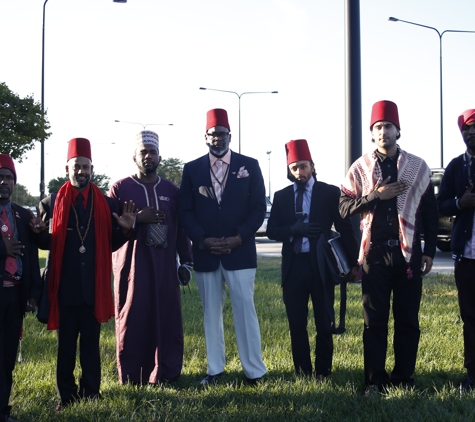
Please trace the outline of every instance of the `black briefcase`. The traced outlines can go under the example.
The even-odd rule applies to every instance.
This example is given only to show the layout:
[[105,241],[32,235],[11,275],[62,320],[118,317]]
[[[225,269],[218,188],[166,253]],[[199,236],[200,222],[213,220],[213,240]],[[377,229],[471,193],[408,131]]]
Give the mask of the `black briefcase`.
[[344,246],[343,240],[339,233],[332,231],[331,233],[331,237],[328,241],[335,260],[336,268],[337,271],[341,277],[346,277],[351,271],[353,266],[349,258],[348,253]]

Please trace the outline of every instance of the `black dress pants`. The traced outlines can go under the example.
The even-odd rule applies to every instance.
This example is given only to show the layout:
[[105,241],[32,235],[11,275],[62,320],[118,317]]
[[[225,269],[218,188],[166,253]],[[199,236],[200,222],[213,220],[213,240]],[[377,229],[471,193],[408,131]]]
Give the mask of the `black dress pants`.
[[22,306],[22,301],[21,286],[19,286],[5,288],[1,286],[0,299],[0,418],[10,415],[10,406],[8,405],[12,387],[12,374],[14,369],[23,319],[24,306]]
[[[380,246],[371,249],[363,267],[362,289],[363,297],[364,323],[363,343],[364,347],[364,363],[365,381],[367,385],[376,385],[381,388],[389,384],[409,386],[414,385],[413,374],[415,369],[420,333],[418,316],[422,291],[421,264],[421,255],[416,252],[411,264],[412,278],[408,278],[408,266],[399,247]],[[388,325],[391,303],[391,292],[393,296],[392,308],[394,321],[394,337],[393,341],[395,360],[395,364],[390,378],[385,368],[387,349]]]
[[[56,387],[62,403],[66,405],[80,398],[93,398],[99,396],[101,373],[99,342],[100,336],[100,325],[94,316],[94,306],[84,305],[77,306],[60,306],[60,314],[59,329],[57,334],[58,344]],[[80,361],[82,372],[78,389],[74,375],[78,335],[79,337],[79,345]]]
[[458,299],[461,317],[463,322],[464,354],[464,365],[469,376],[475,378],[475,260],[463,258],[460,262],[455,261],[454,270],[455,279],[458,292]]
[[297,374],[312,375],[312,366],[310,352],[310,347],[307,329],[308,311],[309,296],[312,301],[317,334],[316,338],[315,359],[315,375],[330,376],[332,366],[333,344],[330,319],[326,312],[323,282],[319,274],[314,274],[310,253],[293,254],[289,275],[286,279],[283,286],[283,298],[286,308],[290,331],[292,353],[294,365]]

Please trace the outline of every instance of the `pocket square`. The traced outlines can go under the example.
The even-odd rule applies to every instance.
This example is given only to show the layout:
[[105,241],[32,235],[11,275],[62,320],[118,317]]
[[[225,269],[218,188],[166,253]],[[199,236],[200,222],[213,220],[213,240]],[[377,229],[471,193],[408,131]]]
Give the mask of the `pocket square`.
[[200,186],[198,189],[199,193],[202,195],[211,199],[215,199],[215,195],[214,191],[212,187]]
[[245,166],[242,167],[241,166],[238,172],[237,177],[238,178],[242,178],[249,177],[249,173],[248,172],[245,168]]

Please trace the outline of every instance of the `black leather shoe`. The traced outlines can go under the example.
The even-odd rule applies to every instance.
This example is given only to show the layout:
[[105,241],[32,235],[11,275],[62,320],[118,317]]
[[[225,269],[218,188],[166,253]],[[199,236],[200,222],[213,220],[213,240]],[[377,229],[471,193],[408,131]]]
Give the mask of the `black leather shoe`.
[[470,376],[468,376],[461,382],[460,387],[460,394],[462,394],[471,390],[475,387],[475,379]]
[[76,396],[74,396],[68,399],[62,400],[61,399],[55,409],[56,412],[62,412],[65,408],[69,406],[75,402],[79,400],[80,399]]
[[200,382],[200,385],[205,386],[212,385],[216,384],[220,376],[221,377],[224,373],[225,372],[221,372],[221,373],[214,375],[207,374],[205,378]]
[[323,383],[331,381],[331,374],[327,375],[319,374],[320,375],[315,375],[315,379],[317,383]]
[[372,397],[382,393],[383,391],[382,387],[376,384],[372,384],[367,386],[365,391],[364,394],[365,397]]
[[256,386],[263,381],[263,377],[253,378],[254,379],[248,378],[246,376],[246,382],[251,386]]

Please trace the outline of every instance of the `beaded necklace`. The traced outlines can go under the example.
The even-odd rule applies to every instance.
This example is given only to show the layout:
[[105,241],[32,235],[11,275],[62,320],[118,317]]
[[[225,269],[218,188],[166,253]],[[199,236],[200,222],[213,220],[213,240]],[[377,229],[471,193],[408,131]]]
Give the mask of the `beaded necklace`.
[[76,229],[79,237],[81,241],[81,246],[79,247],[79,251],[80,253],[84,253],[86,252],[86,248],[84,246],[84,240],[86,239],[90,226],[90,225],[92,218],[94,202],[93,190],[91,189],[90,193],[91,195],[91,207],[87,225],[86,230],[84,236],[81,236],[81,233],[79,229],[79,220],[77,212],[74,206],[72,208],[74,212],[76,220]]

